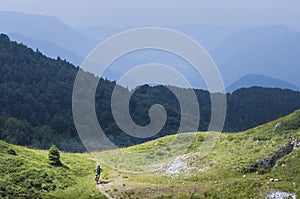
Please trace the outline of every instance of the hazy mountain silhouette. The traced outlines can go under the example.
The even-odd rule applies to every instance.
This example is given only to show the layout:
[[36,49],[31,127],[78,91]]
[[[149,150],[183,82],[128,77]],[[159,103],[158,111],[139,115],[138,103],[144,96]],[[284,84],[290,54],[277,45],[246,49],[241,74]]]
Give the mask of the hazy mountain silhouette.
[[23,35],[18,33],[12,33],[9,35],[12,41],[13,40],[20,42],[29,47],[33,49],[37,49],[44,54],[48,56],[53,58],[57,58],[58,56],[63,59],[65,59],[69,61],[75,65],[80,65],[84,59],[75,53],[68,50],[62,48],[53,43],[46,41],[36,40]]
[[[294,85],[300,88],[300,81],[298,77],[300,73],[300,56],[297,54],[300,50],[300,33],[282,25],[250,28],[229,27],[201,25],[169,25],[164,26],[184,33],[196,40],[206,49],[218,66],[222,75],[226,86],[230,85],[236,80],[248,74],[258,74],[277,78]],[[110,70],[115,72],[110,72],[107,76],[111,79],[118,79],[119,76],[115,74],[122,74],[134,66],[152,61],[169,65],[173,67],[181,73],[186,76],[193,86],[199,88],[203,88],[203,80],[199,81],[199,75],[195,73],[192,67],[186,63],[180,62],[175,58],[162,53],[155,53],[141,52],[135,56],[131,55],[126,58],[118,60]],[[88,35],[92,37],[98,36],[97,39],[101,40],[116,33],[133,27],[121,28],[117,28],[106,26],[99,26],[80,29],[82,34]]]
[[270,88],[276,88],[289,89],[298,91],[300,89],[299,88],[287,82],[274,78],[262,75],[254,74],[250,74],[245,76],[244,76],[236,81],[228,87],[226,89],[227,92],[232,92],[240,88],[249,88],[254,86],[258,86]]
[[0,32],[6,33],[10,36],[10,33],[17,33],[29,38],[36,40],[50,42],[62,48],[75,53],[84,58],[90,50],[97,44],[97,42],[80,34],[72,28],[63,23],[57,19],[53,17],[12,12],[0,11]]
[[[229,36],[242,30],[246,28],[231,26],[230,27],[224,26],[215,26],[211,25],[193,24],[187,25],[181,24],[175,25],[166,25],[162,27],[169,28],[183,33],[191,37],[199,43],[200,45],[204,46],[207,50],[212,49],[221,43],[225,39]],[[76,30],[87,37],[92,38],[98,41],[102,41],[116,34],[127,30],[141,27],[133,26],[119,27],[99,25],[100,26],[92,26],[80,28],[76,28]]]
[[[188,35],[200,43],[208,52],[216,63],[223,77],[226,86],[230,85],[236,80],[248,74],[256,74],[274,77],[294,85],[300,88],[300,80],[297,75],[300,74],[300,33],[282,25],[250,28],[198,25],[166,25],[165,27],[180,31]],[[45,54],[52,57],[59,56],[77,65],[81,63],[82,59],[101,41],[121,31],[135,27],[125,27],[97,26],[84,28],[74,29],[66,25],[53,17],[34,15],[12,12],[6,12],[0,11],[0,32],[6,33],[19,42],[26,44],[31,47],[40,49]],[[172,56],[167,56],[161,52],[155,53],[142,52],[124,59],[120,59],[108,71],[105,77],[115,81],[125,72],[137,65],[152,62],[162,63],[173,67],[185,76],[195,88],[205,88],[192,66],[184,61],[180,61]]]
[[237,78],[249,74],[257,74],[271,76],[277,78],[295,85],[298,87],[300,86],[299,73],[300,75],[300,58],[299,54],[300,50],[300,33],[292,30],[285,26],[277,25],[279,26],[261,27],[253,28],[239,32],[227,38],[222,44],[215,48],[211,53],[212,56],[219,67],[225,81],[226,85],[230,84]]

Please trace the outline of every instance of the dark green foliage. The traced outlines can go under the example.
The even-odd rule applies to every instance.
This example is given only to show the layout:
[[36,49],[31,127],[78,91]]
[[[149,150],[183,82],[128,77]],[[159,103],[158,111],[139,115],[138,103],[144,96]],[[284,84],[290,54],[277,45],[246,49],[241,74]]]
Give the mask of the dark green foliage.
[[[74,80],[79,69],[64,60],[48,58],[38,51],[34,51],[23,45],[11,42],[6,35],[0,34],[0,41],[0,139],[16,144],[34,148],[47,149],[54,144],[64,151],[81,152],[85,150],[78,136],[73,122],[72,111],[72,92]],[[174,94],[167,88],[163,86],[142,86],[135,91],[130,99],[129,108],[133,121],[142,126],[149,124],[150,120],[148,113],[151,106],[158,103],[165,107],[168,116],[165,126],[157,135],[146,139],[136,138],[125,134],[115,123],[111,110],[111,94],[117,83],[100,78],[96,94],[96,110],[99,123],[109,139],[118,146],[128,146],[148,141],[166,135],[176,133],[180,124],[180,106]],[[227,95],[228,104],[227,115],[224,130],[235,132],[247,129],[267,122],[288,114],[295,110],[300,108],[300,93],[289,90],[260,88],[255,87],[247,89],[241,89]],[[196,89],[195,93],[199,102],[200,113],[201,117],[198,130],[204,131],[208,129],[211,115],[210,95],[207,91]],[[174,88],[180,95],[185,96],[186,89]],[[122,87],[123,92],[131,92]]]
[[46,149],[55,144],[64,150],[71,151],[83,151],[84,148],[80,142],[73,124],[71,108],[72,85],[78,69],[66,62],[48,58],[43,55],[15,42],[10,42],[7,36],[2,34],[0,37],[0,72],[1,76],[0,83],[0,116],[0,138],[14,144],[23,145],[38,148]]
[[225,124],[225,131],[233,131],[235,132],[245,130],[262,124],[276,119],[283,116],[287,115],[297,109],[299,109],[300,101],[299,102],[300,93],[285,89],[278,89],[276,88],[270,89],[259,87],[253,87],[248,89],[241,89],[237,90],[231,94],[227,94],[227,98],[228,106],[227,116]]
[[4,145],[0,144],[0,154],[3,153],[13,155],[17,155],[16,151],[15,150]]
[[60,153],[58,149],[58,148],[54,145],[50,147],[48,155],[49,161],[50,164],[54,166],[61,166],[62,164],[60,160]]
[[7,152],[8,154],[13,155],[17,155],[16,151],[12,149],[8,149]]

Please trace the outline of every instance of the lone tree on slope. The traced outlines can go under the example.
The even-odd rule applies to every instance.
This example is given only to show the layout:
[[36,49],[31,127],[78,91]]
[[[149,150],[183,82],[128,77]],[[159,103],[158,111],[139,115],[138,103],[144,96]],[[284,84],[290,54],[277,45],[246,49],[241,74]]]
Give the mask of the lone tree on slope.
[[60,160],[60,153],[58,149],[55,145],[52,145],[49,150],[48,157],[51,165],[56,166],[61,166],[62,164]]

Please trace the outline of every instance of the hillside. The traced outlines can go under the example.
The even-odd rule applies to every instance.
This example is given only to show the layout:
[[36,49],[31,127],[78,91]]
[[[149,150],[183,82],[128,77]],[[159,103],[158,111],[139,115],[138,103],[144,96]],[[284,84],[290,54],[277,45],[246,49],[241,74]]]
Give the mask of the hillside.
[[[212,150],[206,155],[202,154],[206,144],[216,133],[194,133],[182,134],[177,137],[173,135],[132,147],[93,154],[103,163],[114,168],[106,176],[109,180],[104,184],[98,186],[102,192],[108,193],[114,198],[237,198],[265,198],[274,194],[287,194],[291,196],[300,196],[299,176],[300,170],[300,109],[292,114],[241,133],[231,134],[225,133],[220,135]],[[190,146],[186,148],[181,144],[193,138]],[[172,142],[176,138],[178,142]]]
[[[81,143],[74,126],[71,105],[73,83],[79,68],[60,58],[52,59],[45,56],[39,51],[35,51],[25,46],[11,41],[6,35],[0,34],[0,41],[0,127],[0,138],[10,143],[41,149],[48,149],[52,144],[56,144],[62,151],[81,152],[85,150]],[[151,122],[147,112],[152,105],[158,103],[164,106],[168,114],[166,125],[158,135],[145,139],[140,139],[124,134],[115,123],[110,108],[110,102],[111,94],[115,86],[115,82],[100,79],[96,95],[96,106],[98,119],[102,127],[110,139],[116,144],[123,147],[141,143],[177,132],[180,120],[180,111],[177,99],[165,86],[153,86],[145,85],[136,90],[131,99],[130,104],[131,116],[138,125],[145,125]],[[300,108],[300,93],[289,90],[254,87],[246,89],[240,89],[227,95],[227,118],[225,124],[224,131],[237,132],[262,124],[288,114],[295,110]],[[195,89],[196,95],[198,99],[201,113],[201,118],[198,131],[206,131],[210,120],[210,99],[208,91]],[[186,89],[174,88],[184,96]],[[129,92],[125,87],[123,92]]]
[[78,198],[79,195],[82,198],[103,198],[94,185],[94,174],[93,170],[97,164],[92,160],[90,154],[79,154],[61,153],[61,160],[64,165],[60,167],[50,166],[48,158],[48,151],[34,150],[23,147],[13,145],[0,141],[0,198],[63,198],[67,199],[72,198]]
[[[224,133],[220,134],[216,143],[209,153],[204,155],[205,146],[216,133],[190,133],[168,136],[139,145],[110,151],[96,152],[92,154],[81,154],[61,153],[61,160],[64,166],[56,167],[48,165],[47,151],[29,149],[0,141],[0,197],[7,198],[106,198],[99,193],[101,192],[110,198],[243,198],[265,198],[269,194],[287,194],[291,196],[299,196],[300,192],[299,184],[300,160],[300,110],[287,116],[243,132],[234,134]],[[96,164],[94,158],[100,162],[104,170],[101,176],[101,181],[96,190],[93,170]],[[191,144],[187,148],[182,144],[191,140]],[[282,124],[274,128],[280,122]]]

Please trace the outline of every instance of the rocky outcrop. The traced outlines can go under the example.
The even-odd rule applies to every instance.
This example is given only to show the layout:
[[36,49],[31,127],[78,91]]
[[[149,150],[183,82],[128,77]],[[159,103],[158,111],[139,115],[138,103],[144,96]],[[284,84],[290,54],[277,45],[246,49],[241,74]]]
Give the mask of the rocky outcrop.
[[168,163],[160,165],[155,165],[158,167],[157,171],[161,171],[167,174],[172,175],[176,175],[189,173],[190,171],[195,170],[198,168],[193,165],[201,160],[194,154],[184,154],[186,155],[179,156],[173,160]]
[[259,168],[266,169],[270,168],[274,166],[277,160],[278,160],[284,156],[292,152],[293,150],[293,145],[289,144],[288,145],[282,148],[278,151],[273,154],[270,155],[264,158],[260,161],[254,164],[254,168]]
[[294,147],[292,148],[295,149],[299,147],[300,147],[300,140],[292,136],[291,136],[289,140],[290,140],[290,144]]
[[292,151],[300,146],[300,140],[296,138],[291,136],[289,139],[289,143],[285,145],[279,150],[273,154],[271,154],[267,156],[259,161],[258,161],[249,167],[245,167],[244,170],[245,173],[251,173],[255,172],[259,170],[266,170],[274,166],[277,160],[278,160],[284,156],[292,152]]
[[274,127],[273,131],[274,131],[282,125],[282,122],[280,122],[276,123],[276,125]]

